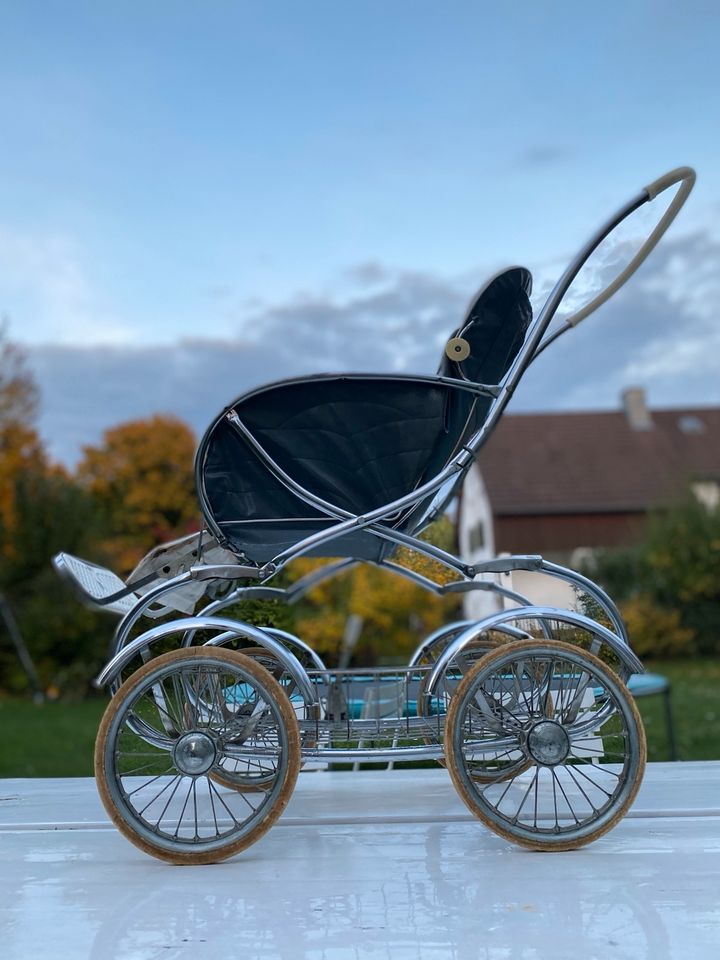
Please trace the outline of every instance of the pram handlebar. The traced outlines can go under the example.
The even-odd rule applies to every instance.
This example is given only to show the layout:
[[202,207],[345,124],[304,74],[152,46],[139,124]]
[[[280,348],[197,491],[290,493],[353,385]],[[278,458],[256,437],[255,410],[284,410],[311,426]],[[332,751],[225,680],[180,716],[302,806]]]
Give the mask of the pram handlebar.
[[684,189],[688,195],[694,184],[696,177],[695,171],[689,167],[680,167],[672,170],[657,179],[645,188],[648,195],[649,200],[653,200],[661,193],[673,185],[680,182],[684,182]]
[[633,258],[621,272],[605,289],[586,305],[565,321],[568,326],[575,326],[592,313],[615,294],[635,272],[652,251],[677,215],[693,187],[696,176],[691,168],[681,167],[667,173],[645,188],[648,201],[652,201],[672,186],[680,182],[682,185],[669,205],[666,211]]
[[[576,326],[611,298],[632,276],[652,251],[682,208],[694,185],[696,178],[695,171],[689,167],[680,167],[672,170],[655,180],[623,208],[597,233],[572,262],[552,292],[543,310],[554,300],[552,308],[545,324],[546,328],[578,273],[594,251],[627,217],[645,203],[650,202],[671,187],[679,183],[680,187],[665,212],[637,252],[623,270],[597,295],[578,311],[565,319],[562,326],[542,340],[532,356],[533,361],[550,344],[569,329]],[[563,288],[559,297],[555,296],[559,288]]]
[[[503,412],[525,370],[551,343],[593,312],[625,283],[657,244],[684,204],[695,182],[695,171],[688,167],[679,167],[660,177],[624,205],[592,236],[575,256],[554,286],[541,310],[525,342],[505,376],[501,393],[484,423],[466,443],[465,448],[474,456],[490,434]],[[682,183],[676,195],[653,230],[628,265],[608,287],[551,333],[547,331],[561,303],[581,269],[601,243],[629,216],[640,207],[677,183]]]

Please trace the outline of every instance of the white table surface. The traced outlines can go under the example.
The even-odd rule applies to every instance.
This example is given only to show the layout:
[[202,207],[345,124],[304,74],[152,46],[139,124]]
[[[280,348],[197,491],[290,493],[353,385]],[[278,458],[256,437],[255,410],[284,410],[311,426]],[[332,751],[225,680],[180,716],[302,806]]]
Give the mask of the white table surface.
[[5,960],[111,960],[266,958],[325,960],[446,960],[612,960],[718,960],[720,956],[720,763],[650,764],[637,800],[629,815],[610,833],[583,850],[543,855],[525,851],[488,832],[462,805],[445,770],[302,774],[283,819],[257,844],[223,865],[172,867],[148,857],[121,837],[109,823],[90,779],[0,780],[0,956]]

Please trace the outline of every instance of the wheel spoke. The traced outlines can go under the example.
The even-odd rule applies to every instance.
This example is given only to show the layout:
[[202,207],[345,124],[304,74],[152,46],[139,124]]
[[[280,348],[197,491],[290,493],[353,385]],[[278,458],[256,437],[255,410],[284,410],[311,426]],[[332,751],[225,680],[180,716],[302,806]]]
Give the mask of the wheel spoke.
[[552,770],[553,783],[556,783],[562,794],[569,811],[578,826],[580,822],[578,819],[563,787],[562,784],[557,776],[555,769]]
[[574,766],[568,765],[565,769],[580,791],[593,811],[594,815],[598,813],[598,809],[594,805],[583,788],[582,784],[580,784],[575,775]]
[[[574,771],[582,776],[595,787],[605,793],[607,797],[612,797],[612,791],[609,792],[603,787],[584,772],[583,766],[586,766],[593,770],[597,769],[593,764],[587,764],[575,763],[572,768]],[[603,774],[613,776],[617,779],[621,778],[622,775],[610,770],[602,769]]]
[[180,785],[182,777],[176,775],[170,783],[174,782],[175,785],[161,812],[155,825],[156,829],[159,829],[161,823]]
[[534,775],[524,794],[521,802],[514,816],[510,822],[513,823],[517,823],[526,801],[534,785],[537,782],[538,772],[537,766],[534,771]]

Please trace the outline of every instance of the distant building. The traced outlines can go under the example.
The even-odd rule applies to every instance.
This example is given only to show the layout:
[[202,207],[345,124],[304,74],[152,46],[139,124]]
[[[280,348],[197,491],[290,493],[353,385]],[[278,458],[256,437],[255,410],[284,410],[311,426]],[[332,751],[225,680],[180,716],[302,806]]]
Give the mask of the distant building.
[[[479,456],[464,485],[458,517],[460,549],[464,558],[478,560],[504,553],[538,553],[555,562],[577,567],[595,548],[627,545],[639,536],[648,513],[683,498],[690,490],[710,508],[720,503],[720,407],[648,410],[643,389],[633,388],[623,393],[623,409],[615,412],[512,414],[504,416]],[[538,575],[514,574],[512,588],[546,602],[568,602],[562,593],[538,595]],[[467,613],[479,615],[493,608],[488,594],[476,594]],[[511,577],[502,580],[509,587]]]

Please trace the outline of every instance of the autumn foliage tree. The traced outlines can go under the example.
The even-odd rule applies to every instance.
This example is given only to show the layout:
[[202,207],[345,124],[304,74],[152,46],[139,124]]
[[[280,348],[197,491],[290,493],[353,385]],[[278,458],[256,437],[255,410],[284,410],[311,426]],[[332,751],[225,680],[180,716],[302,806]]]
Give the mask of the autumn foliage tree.
[[44,471],[47,465],[43,448],[34,426],[37,412],[38,392],[34,381],[28,370],[25,358],[21,350],[8,339],[6,324],[2,323],[0,327],[0,553],[5,560],[16,555],[17,529],[18,518],[16,498],[18,480],[29,471]]
[[193,466],[195,439],[189,427],[179,419],[168,415],[157,415],[150,418],[126,423],[106,431],[99,446],[86,446],[76,472],[79,483],[91,496],[103,518],[107,533],[105,548],[119,574],[127,574],[148,550],[158,544],[186,534],[198,528],[198,508],[194,488]]
[[[93,543],[98,531],[92,505],[65,469],[50,462],[36,428],[38,391],[21,349],[9,341],[4,326],[0,330],[0,590],[12,610],[44,686],[71,686],[84,692],[105,654],[109,632],[98,616],[80,607],[57,577],[51,566],[52,555],[61,549],[93,557]],[[28,684],[11,644],[0,642],[0,690],[22,691]]]
[[[50,461],[36,428],[38,392],[22,352],[0,329],[0,588],[10,603],[44,685],[58,688],[63,696],[82,696],[91,689],[90,682],[106,659],[114,620],[83,607],[52,569],[51,556],[63,550],[113,568],[119,575],[127,575],[150,548],[198,529],[199,521],[193,474],[195,439],[187,424],[167,414],[122,424],[107,431],[97,445],[87,446],[74,474]],[[363,562],[348,573],[320,584],[297,607],[270,600],[242,601],[232,614],[260,625],[273,623],[300,635],[332,663],[337,662],[348,617],[353,613],[363,622],[354,661],[367,664],[405,658],[422,638],[446,620],[457,618],[459,605],[456,595],[440,600],[407,578]],[[0,691],[21,692],[27,684],[11,646],[0,643]],[[444,567],[401,548],[393,560],[439,583],[452,576]],[[452,549],[453,527],[446,517],[431,528],[430,539],[446,549]],[[278,576],[277,585],[311,570],[317,562],[301,558]]]
[[[460,611],[457,595],[442,599],[396,572],[369,564],[362,563],[337,577],[325,581],[312,590],[305,601],[300,604],[295,615],[295,627],[297,634],[332,663],[338,660],[347,619],[352,614],[360,618],[362,626],[354,655],[356,663],[369,665],[384,661],[406,661],[421,639],[446,622],[458,618]],[[456,578],[449,569],[422,554],[401,547],[393,558],[395,562],[440,584]],[[433,524],[424,536],[430,541],[447,550],[453,547],[454,532],[452,522],[445,516]],[[315,560],[299,560],[292,565],[299,575],[319,565]]]

